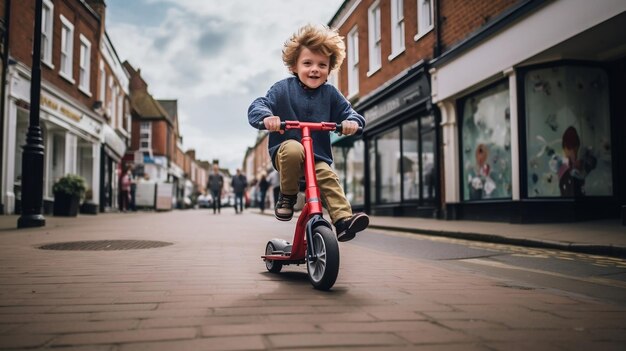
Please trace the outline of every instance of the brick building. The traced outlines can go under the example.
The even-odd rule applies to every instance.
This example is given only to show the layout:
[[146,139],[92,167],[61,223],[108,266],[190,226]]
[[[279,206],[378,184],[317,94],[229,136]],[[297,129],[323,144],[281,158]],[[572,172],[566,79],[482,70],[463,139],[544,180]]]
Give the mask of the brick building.
[[132,119],[132,133],[130,145],[124,158],[126,163],[134,165],[136,174],[156,183],[168,183],[172,185],[172,191],[173,207],[178,208],[185,208],[191,205],[197,194],[204,192],[207,180],[207,172],[206,163],[196,160],[194,150],[183,151],[182,138],[179,128],[178,115],[178,100],[157,100],[148,91],[148,85],[142,77],[140,69],[136,69],[128,62],[124,62],[124,66],[130,75],[130,107]]
[[597,4],[568,1],[508,0],[469,2],[458,0],[345,0],[329,23],[346,38],[347,57],[338,74],[332,80],[369,123],[362,138],[339,138],[334,141],[336,166],[352,204],[375,214],[420,216],[524,222],[566,220],[615,216],[626,201],[626,190],[616,180],[626,177],[624,136],[623,99],[616,99],[624,89],[624,62],[626,42],[618,33],[624,33],[626,2],[606,1]]
[[[124,119],[124,72],[118,72],[103,92],[100,82],[102,78],[98,69],[102,64],[109,65],[102,47],[113,47],[106,37],[104,18],[104,3],[100,1],[61,0],[57,1],[44,0],[42,18],[42,61],[41,122],[45,146],[44,173],[44,211],[49,212],[53,199],[52,187],[56,179],[70,173],[80,175],[86,179],[88,188],[87,201],[97,206],[101,200],[102,185],[101,150],[107,144],[116,143],[118,157],[124,152],[128,125],[115,121]],[[21,146],[25,144],[25,136],[28,125],[34,14],[35,1],[11,1],[8,35],[9,64],[6,71],[6,89],[4,99],[3,137],[4,141],[3,160],[2,199],[5,213],[13,213],[19,203],[21,188]],[[115,112],[101,108],[106,104],[100,97],[103,93],[108,96],[109,105]],[[111,127],[114,138],[106,137],[107,126]],[[116,86],[118,90],[114,95],[108,95]]]

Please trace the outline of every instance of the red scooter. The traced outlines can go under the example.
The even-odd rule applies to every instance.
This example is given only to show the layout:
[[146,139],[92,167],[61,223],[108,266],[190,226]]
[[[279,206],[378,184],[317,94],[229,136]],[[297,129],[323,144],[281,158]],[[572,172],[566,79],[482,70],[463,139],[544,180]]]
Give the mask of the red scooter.
[[[283,121],[280,130],[301,129],[301,142],[304,148],[305,199],[305,204],[297,221],[294,235],[293,244],[281,239],[273,239],[268,242],[263,257],[267,270],[273,273],[279,273],[284,265],[306,263],[309,280],[314,288],[321,290],[329,290],[334,284],[338,275],[340,259],[338,242],[330,223],[323,218],[320,191],[317,183],[311,131],[336,131],[341,133],[341,124],[326,122],[317,123],[294,121]],[[258,129],[265,129],[263,122],[259,122]]]

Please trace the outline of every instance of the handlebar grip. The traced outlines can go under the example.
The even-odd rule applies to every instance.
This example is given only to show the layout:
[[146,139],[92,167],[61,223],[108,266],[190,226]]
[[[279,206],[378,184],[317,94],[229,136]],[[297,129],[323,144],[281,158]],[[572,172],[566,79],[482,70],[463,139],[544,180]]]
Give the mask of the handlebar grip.
[[[342,134],[342,124],[336,124],[336,129],[335,131],[340,134]],[[358,127],[358,129],[356,133],[353,134],[355,135],[361,135],[363,132],[363,127]]]
[[[257,129],[262,130],[267,130],[263,121],[261,121],[257,123]],[[285,130],[286,126],[286,122],[284,121],[282,121],[280,127],[281,130]]]

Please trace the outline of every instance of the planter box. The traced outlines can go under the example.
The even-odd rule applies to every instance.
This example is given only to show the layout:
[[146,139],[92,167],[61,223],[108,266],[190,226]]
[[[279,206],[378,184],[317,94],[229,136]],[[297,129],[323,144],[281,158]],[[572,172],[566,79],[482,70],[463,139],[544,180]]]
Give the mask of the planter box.
[[80,207],[80,213],[83,214],[89,214],[96,215],[98,212],[98,205],[90,202],[84,202]]
[[79,208],[80,197],[68,195],[63,193],[55,193],[54,199],[53,216],[66,216],[73,217],[77,216]]

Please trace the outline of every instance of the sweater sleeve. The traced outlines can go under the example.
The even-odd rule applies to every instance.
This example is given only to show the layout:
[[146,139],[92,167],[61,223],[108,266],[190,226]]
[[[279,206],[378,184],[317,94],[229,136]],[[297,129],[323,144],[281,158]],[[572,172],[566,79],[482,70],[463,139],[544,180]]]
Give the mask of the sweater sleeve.
[[340,123],[345,120],[349,120],[354,121],[359,124],[360,127],[365,127],[365,120],[363,116],[362,116],[353,109],[349,101],[333,86],[332,104],[333,108],[333,121],[336,123]]
[[248,120],[250,125],[255,128],[259,128],[257,126],[259,122],[263,121],[264,118],[274,115],[274,112],[277,101],[278,92],[280,88],[278,83],[272,86],[268,91],[264,97],[260,97],[254,100],[251,104],[248,109]]

